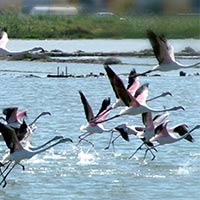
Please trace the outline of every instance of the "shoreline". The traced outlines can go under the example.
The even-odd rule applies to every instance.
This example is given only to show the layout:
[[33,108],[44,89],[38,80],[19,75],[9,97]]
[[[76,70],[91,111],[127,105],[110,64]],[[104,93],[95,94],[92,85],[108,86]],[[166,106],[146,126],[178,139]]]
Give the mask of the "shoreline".
[[[140,51],[122,52],[87,52],[79,50],[80,51],[72,52],[64,52],[61,50],[55,50],[40,52],[35,52],[31,53],[31,52],[26,53],[16,54],[6,56],[4,55],[0,55],[0,60],[19,60],[30,61],[51,62],[56,62],[61,63],[59,62],[72,63],[81,63],[102,64],[127,64],[122,62],[120,58],[121,57],[137,57],[141,58],[150,57],[154,57],[154,53],[153,53],[152,49],[145,49]],[[200,59],[200,52],[195,50],[190,47],[186,47],[186,48],[180,51],[175,53],[175,57],[179,59]]]

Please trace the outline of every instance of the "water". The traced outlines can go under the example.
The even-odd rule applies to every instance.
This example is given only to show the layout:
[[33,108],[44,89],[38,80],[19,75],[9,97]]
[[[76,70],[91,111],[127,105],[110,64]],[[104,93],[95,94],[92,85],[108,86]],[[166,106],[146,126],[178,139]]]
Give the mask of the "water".
[[[0,94],[1,98],[0,109],[16,105],[21,109],[28,109],[28,122],[32,121],[36,115],[43,111],[50,111],[53,116],[45,116],[37,122],[37,129],[30,140],[36,146],[43,143],[56,135],[61,135],[73,138],[74,144],[61,144],[48,151],[38,155],[29,160],[21,162],[25,165],[25,171],[22,171],[21,167],[17,166],[7,179],[8,184],[5,189],[0,188],[0,199],[8,200],[13,199],[18,200],[33,199],[42,200],[46,199],[53,200],[62,199],[79,200],[86,199],[93,200],[108,199],[123,200],[136,199],[179,199],[183,200],[192,199],[199,199],[200,157],[199,144],[200,140],[199,131],[193,133],[196,142],[192,143],[183,140],[174,144],[159,147],[155,160],[151,162],[151,155],[148,153],[147,160],[143,160],[143,151],[138,152],[132,160],[127,159],[142,142],[132,136],[129,143],[120,139],[116,141],[116,152],[113,153],[112,148],[104,150],[110,137],[109,133],[97,134],[87,138],[95,144],[94,149],[90,149],[90,144],[83,142],[78,149],[75,145],[78,141],[78,136],[82,133],[79,129],[86,121],[78,91],[82,89],[96,114],[103,98],[110,96],[113,103],[115,98],[107,77],[97,78],[84,78],[52,79],[45,77],[49,73],[56,72],[57,67],[64,68],[67,63],[50,63],[15,61],[0,61]],[[153,107],[158,108],[175,106],[180,104],[185,107],[185,111],[171,112],[169,127],[179,123],[185,123],[191,128],[200,122],[199,92],[200,91],[199,76],[179,77],[179,70],[174,72],[162,73],[162,77],[140,77],[141,83],[150,82],[149,96],[152,97],[166,91],[170,91],[174,96],[159,99],[148,103]],[[154,58],[121,58],[133,65],[122,65],[110,66],[118,73],[128,73],[134,67],[141,72],[150,68],[156,62]],[[104,72],[103,66],[91,64],[67,64],[69,73],[78,75],[83,74]],[[122,122],[141,125],[141,116],[121,117],[121,118],[105,123],[105,128],[111,128]],[[186,63],[197,62],[197,59],[184,59],[179,62]],[[6,146],[2,141],[0,147],[1,157]],[[187,69],[187,73],[195,73],[200,69]],[[121,76],[124,82],[127,83],[127,77]],[[120,110],[115,110],[111,115],[116,113]],[[35,46],[34,41],[31,46]]]

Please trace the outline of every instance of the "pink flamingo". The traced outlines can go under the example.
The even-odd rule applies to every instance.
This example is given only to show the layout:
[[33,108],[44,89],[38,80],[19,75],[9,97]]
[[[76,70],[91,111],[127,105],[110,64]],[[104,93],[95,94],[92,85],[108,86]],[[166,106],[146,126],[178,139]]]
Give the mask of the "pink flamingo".
[[[142,87],[140,87],[139,76],[143,74],[140,74],[136,73],[136,71],[134,68],[130,71],[129,75],[128,80],[127,90],[131,95],[136,97],[141,93]],[[111,109],[114,108],[121,107],[125,106],[124,102],[122,100],[119,96],[117,92],[113,81],[109,77],[110,82],[116,97],[116,102],[112,105]],[[150,99],[145,100],[147,101],[151,101],[161,97],[164,97],[168,95],[172,96],[173,95],[169,92],[163,92],[163,93],[157,96]],[[104,67],[108,75],[109,72],[110,76],[112,76],[112,75],[109,69],[111,68],[107,65],[104,66]],[[114,73],[113,76],[115,76]]]
[[78,144],[83,140],[87,141],[89,143],[93,146],[94,146],[91,142],[85,139],[87,137],[92,134],[97,133],[109,132],[110,130],[104,128],[103,123],[98,123],[101,121],[105,120],[109,113],[110,107],[110,98],[105,98],[102,103],[101,107],[97,115],[95,116],[94,117],[93,111],[85,96],[82,91],[79,91],[80,96],[84,109],[86,118],[88,122],[86,125],[82,125],[79,129],[86,132],[79,136],[79,140]]
[[[156,142],[158,144],[152,147],[157,147],[161,145],[170,144],[177,142],[183,139],[185,139],[189,141],[189,142],[193,142],[194,140],[190,133],[194,131],[195,130],[200,128],[200,125],[196,125],[195,127],[190,130],[188,130],[188,126],[185,124],[178,124],[171,128],[167,129],[167,125],[169,122],[169,120],[166,120],[165,122],[160,125],[155,129],[155,133],[154,137],[151,138],[150,141],[152,143]],[[178,133],[181,137],[176,138],[175,133]],[[146,152],[151,149],[151,147],[149,148],[147,148]]]
[[[120,113],[112,117],[105,120],[104,121],[108,121],[115,118],[125,115],[136,115],[148,112],[160,112],[173,111],[180,110],[180,109],[184,110],[185,109],[181,106],[178,106],[166,109],[157,110],[150,107],[146,104],[146,100],[148,95],[148,89],[147,85],[143,87],[143,91],[140,94],[140,98],[137,99],[130,94],[130,93],[125,87],[122,81],[116,73],[108,66],[105,67],[105,68],[110,81],[114,88],[114,90],[122,100],[124,103],[126,107],[120,111]],[[104,122],[102,121],[99,122]]]
[[184,65],[176,61],[175,59],[173,46],[169,44],[169,43],[165,37],[164,35],[157,35],[151,30],[147,30],[147,36],[150,41],[151,45],[152,45],[153,51],[157,60],[158,60],[158,65],[152,68],[154,69],[148,71],[142,74],[144,74],[149,73],[156,70],[165,72],[168,71],[188,68],[192,68],[195,67],[200,64],[200,62],[188,65]]
[[[2,134],[5,142],[10,151],[8,154],[6,154],[1,162],[1,167],[5,167],[6,166],[5,170],[2,172],[1,170],[1,174],[3,178],[1,182],[0,181],[0,185],[4,183],[3,187],[5,187],[7,183],[6,184],[6,179],[9,174],[13,169],[16,165],[18,165],[22,166],[23,170],[25,169],[23,165],[20,162],[25,159],[29,159],[36,155],[45,151],[61,143],[64,143],[68,141],[71,142],[73,141],[69,138],[63,138],[58,141],[55,143],[47,147],[36,151],[32,151],[23,147],[19,141],[16,135],[15,130],[8,125],[4,124],[0,122],[0,131]],[[13,165],[5,175],[4,174],[11,164],[13,161],[14,163]]]
[[[8,107],[3,109],[3,113],[6,117],[5,118],[1,117],[1,119],[4,119],[11,127],[15,128],[19,128],[22,123],[22,119],[25,117],[27,117],[27,110],[18,111],[18,107]],[[33,126],[36,121],[42,116],[47,115],[51,115],[51,113],[49,112],[43,112],[39,114],[29,125],[29,126]]]
[[[189,140],[187,141],[193,142],[194,140],[190,133],[194,131],[195,129],[199,129],[200,127],[200,125],[195,126],[194,128],[189,131],[188,128],[189,127],[185,124],[178,124],[171,128],[167,129],[167,125],[170,121],[171,120],[166,120],[165,122],[160,125],[155,129],[155,133],[154,138],[153,136],[150,140],[153,144],[153,142],[157,142],[158,144],[157,146],[166,144],[170,144],[181,140],[184,139]],[[177,138],[174,133],[178,133],[181,137]]]

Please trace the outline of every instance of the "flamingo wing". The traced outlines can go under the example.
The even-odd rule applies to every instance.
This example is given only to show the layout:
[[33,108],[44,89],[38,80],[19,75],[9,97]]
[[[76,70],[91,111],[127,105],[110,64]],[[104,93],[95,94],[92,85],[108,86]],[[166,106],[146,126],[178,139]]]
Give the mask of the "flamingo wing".
[[4,108],[3,110],[3,114],[6,115],[6,121],[9,123],[16,122],[17,120],[17,115],[18,107],[7,107],[9,108]]
[[137,76],[137,74],[135,69],[133,68],[130,72],[129,74],[128,81],[127,89],[129,89],[135,82],[137,78],[136,74]]
[[105,66],[106,71],[112,85],[117,97],[118,98],[122,99],[122,100],[126,106],[128,106],[133,105],[131,106],[135,107],[139,106],[139,103],[137,101],[130,93],[125,87],[122,81],[119,77],[109,66]]
[[136,98],[139,103],[143,105],[147,103],[146,102],[148,95],[148,88],[149,84],[147,83],[142,85],[136,90],[134,97]]
[[104,66],[104,67],[109,79],[114,92],[117,99],[119,99],[119,96],[115,87],[115,82],[114,84],[115,80],[116,79],[120,79],[121,82],[121,80],[117,74],[107,65]]
[[12,153],[18,149],[22,148],[21,147],[21,146],[18,139],[17,138],[15,131],[15,130],[8,125],[6,125],[0,122],[0,131],[8,148],[10,149],[10,153]]
[[164,36],[164,35],[157,36],[153,31],[149,30],[147,30],[147,36],[150,41],[151,45],[152,45],[153,51],[159,63],[159,64],[166,63],[167,63],[173,60],[174,61],[175,61],[173,47],[169,44],[168,44],[167,40]]
[[110,98],[105,98],[102,102],[101,108],[100,109],[98,113],[95,117],[96,118],[109,107],[110,103]]
[[24,119],[23,121],[19,128],[16,128],[14,129],[17,137],[19,141],[23,140],[27,133],[28,126],[26,122],[25,121]]
[[[172,128],[174,132],[178,133],[181,137],[182,136],[186,134],[187,133],[188,133],[188,126],[185,124],[180,124],[176,126],[173,128]],[[193,142],[194,140],[194,138],[190,135],[192,134],[189,134],[183,139],[189,140],[187,141]]]
[[94,115],[92,109],[83,93],[81,92],[83,91],[79,91],[79,92],[83,106],[84,106],[84,109],[87,121],[89,122],[94,119]]
[[150,112],[145,112],[147,113],[142,113],[142,119],[143,123],[146,127],[150,127],[148,126],[153,125],[152,113]]
[[130,73],[128,79],[128,83],[127,90],[133,95],[134,95],[140,84],[139,79],[136,75],[137,75],[136,70],[133,68]]

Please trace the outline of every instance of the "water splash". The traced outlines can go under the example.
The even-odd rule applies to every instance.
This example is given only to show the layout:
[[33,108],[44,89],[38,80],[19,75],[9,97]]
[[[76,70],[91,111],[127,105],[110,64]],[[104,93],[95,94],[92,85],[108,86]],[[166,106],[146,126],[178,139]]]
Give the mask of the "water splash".
[[98,159],[97,154],[96,152],[92,152],[88,151],[84,152],[82,149],[78,154],[78,160],[80,160],[76,163],[79,165],[93,165],[98,163],[96,162]]

